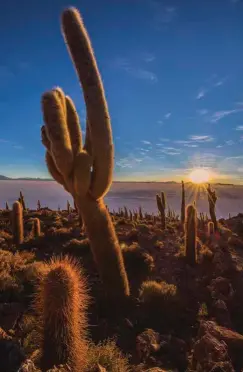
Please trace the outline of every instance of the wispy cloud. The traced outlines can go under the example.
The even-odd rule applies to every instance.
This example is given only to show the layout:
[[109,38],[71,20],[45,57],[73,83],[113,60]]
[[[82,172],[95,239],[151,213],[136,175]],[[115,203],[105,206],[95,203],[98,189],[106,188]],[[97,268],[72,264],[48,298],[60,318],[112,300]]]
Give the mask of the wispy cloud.
[[169,113],[165,114],[164,118],[165,116],[165,119],[169,119],[171,116],[171,112],[167,112]]
[[225,144],[230,146],[234,144],[235,142],[232,140],[228,140],[224,142],[227,143]]
[[153,25],[156,29],[160,29],[164,26],[166,26],[171,23],[175,19],[177,15],[177,11],[176,7],[170,6],[165,6],[162,2],[155,0],[151,0],[147,3],[152,7],[153,13],[153,20],[152,18]]
[[149,70],[141,68],[140,66],[133,66],[129,60],[125,58],[116,58],[113,62],[113,67],[124,71],[135,78],[148,81],[154,83],[158,81],[157,75],[153,72]]
[[151,145],[151,142],[146,140],[144,140],[140,141],[144,144],[149,145]]
[[243,131],[243,125],[239,125],[241,126],[237,126],[235,129],[238,131]]
[[212,136],[208,135],[192,135],[189,137],[191,141],[200,142],[200,143],[207,142],[211,142],[215,139]]
[[162,120],[158,120],[157,123],[161,125],[163,124],[163,121]]
[[213,114],[210,119],[211,122],[214,123],[215,123],[230,115],[243,111],[243,109],[231,109],[233,110],[228,110],[218,111],[214,113]]
[[196,97],[197,101],[198,100],[204,97],[207,91],[203,88],[201,88],[198,93]]
[[207,115],[209,111],[206,109],[199,109],[201,110],[197,110],[197,113],[202,116],[206,115],[206,113]]
[[154,54],[146,52],[144,52],[141,57],[144,62],[149,63],[153,62],[156,58]]

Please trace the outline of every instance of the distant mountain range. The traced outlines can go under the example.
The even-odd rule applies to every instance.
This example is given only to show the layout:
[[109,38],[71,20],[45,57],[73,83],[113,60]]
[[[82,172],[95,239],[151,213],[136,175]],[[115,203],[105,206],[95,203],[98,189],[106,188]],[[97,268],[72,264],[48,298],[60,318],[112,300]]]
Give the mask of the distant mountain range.
[[[18,178],[10,178],[3,175],[0,175],[0,181],[5,181],[9,180],[16,181],[53,181],[53,179],[49,178],[32,178],[28,177]],[[116,183],[154,183],[173,184],[178,184],[181,182],[171,181],[113,181]],[[218,183],[213,183],[212,181],[212,184],[220,186],[220,185],[225,186],[235,186],[234,184]],[[185,184],[191,184],[191,182],[185,182]]]
[[52,181],[52,179],[48,178],[30,178],[26,177],[20,178],[10,178],[3,175],[0,175],[0,181],[10,180],[17,181],[22,180],[29,181],[27,180],[32,181]]

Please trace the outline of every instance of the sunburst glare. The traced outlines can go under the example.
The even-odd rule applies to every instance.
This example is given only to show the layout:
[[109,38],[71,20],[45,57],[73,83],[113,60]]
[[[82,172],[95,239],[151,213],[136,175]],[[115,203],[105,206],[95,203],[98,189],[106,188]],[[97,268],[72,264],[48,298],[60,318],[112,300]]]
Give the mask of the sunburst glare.
[[196,184],[200,184],[205,183],[210,181],[211,177],[210,173],[207,169],[201,168],[197,168],[192,170],[189,176],[190,181]]

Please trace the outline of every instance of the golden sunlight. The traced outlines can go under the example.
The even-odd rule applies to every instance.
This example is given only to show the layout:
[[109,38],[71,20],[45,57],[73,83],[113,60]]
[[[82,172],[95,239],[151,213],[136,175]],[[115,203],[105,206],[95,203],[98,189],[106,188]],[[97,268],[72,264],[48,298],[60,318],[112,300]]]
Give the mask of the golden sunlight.
[[192,171],[189,176],[191,182],[198,184],[209,182],[210,178],[210,174],[208,170],[203,168],[197,168],[193,170]]

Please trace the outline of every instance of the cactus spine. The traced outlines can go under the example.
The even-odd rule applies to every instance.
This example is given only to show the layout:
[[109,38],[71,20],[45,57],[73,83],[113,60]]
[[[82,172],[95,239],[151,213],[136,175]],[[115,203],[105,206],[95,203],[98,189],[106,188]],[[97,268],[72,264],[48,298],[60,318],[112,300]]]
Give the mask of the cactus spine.
[[23,243],[24,236],[23,221],[23,211],[22,204],[18,201],[17,201],[13,203],[12,214],[12,225],[13,239],[13,243],[17,245],[17,246]]
[[184,225],[185,223],[185,188],[183,180],[182,182],[182,193],[181,208],[181,224]]
[[195,265],[196,263],[196,248],[197,228],[197,213],[195,205],[188,205],[186,211],[185,233],[186,234],[185,239],[185,253],[187,262],[191,265]]
[[156,196],[157,206],[161,217],[161,221],[162,229],[165,229],[166,224],[165,215],[165,211],[166,205],[165,196],[164,192],[161,192],[161,196],[157,195]]
[[217,192],[212,190],[210,184],[208,184],[207,193],[208,191],[208,193],[209,211],[211,219],[214,225],[214,230],[216,231],[218,230],[218,226],[215,209],[217,198],[216,193]]
[[36,298],[36,307],[41,319],[41,338],[42,350],[40,363],[41,370],[45,372],[55,366],[62,364],[68,364],[73,372],[79,372],[85,365],[87,348],[86,339],[86,328],[87,324],[86,315],[86,311],[88,300],[86,286],[86,282],[80,269],[76,263],[67,258],[51,260],[48,272],[40,285]]
[[101,79],[89,38],[80,15],[76,9],[70,8],[63,12],[62,19],[62,29],[66,44],[74,64],[83,89],[87,112],[86,135],[84,146],[82,146],[82,135],[76,109],[71,99],[65,95],[61,89],[57,88],[44,94],[42,98],[42,106],[45,125],[42,129],[42,141],[47,150],[46,158],[48,169],[56,181],[62,184],[64,188],[72,194],[84,223],[90,242],[93,255],[106,291],[111,299],[124,300],[130,293],[129,286],[120,247],[111,218],[105,206],[103,199],[110,187],[112,180],[114,154],[111,128],[108,109]]

